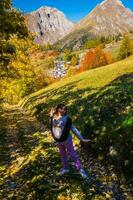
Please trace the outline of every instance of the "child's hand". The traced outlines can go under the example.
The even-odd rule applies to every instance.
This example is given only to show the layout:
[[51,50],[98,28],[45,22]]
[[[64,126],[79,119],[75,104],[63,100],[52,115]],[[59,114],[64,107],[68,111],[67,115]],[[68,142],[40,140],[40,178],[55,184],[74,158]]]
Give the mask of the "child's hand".
[[57,110],[53,107],[50,111],[49,115],[52,117],[54,113],[54,112]]
[[93,140],[87,139],[82,139],[82,142],[87,142],[85,143],[90,142]]

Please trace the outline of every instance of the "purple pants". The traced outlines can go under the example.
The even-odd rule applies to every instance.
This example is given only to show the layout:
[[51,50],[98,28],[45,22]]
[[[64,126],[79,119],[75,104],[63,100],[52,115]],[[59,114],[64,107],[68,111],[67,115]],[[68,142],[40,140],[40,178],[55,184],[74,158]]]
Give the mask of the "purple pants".
[[75,167],[78,171],[79,170],[82,168],[80,161],[79,162],[78,157],[76,151],[74,150],[73,141],[72,143],[72,138],[70,138],[64,143],[65,142],[61,143],[58,142],[57,145],[59,147],[59,151],[61,156],[61,159],[63,166],[64,169],[68,169],[69,168],[68,165],[68,154],[67,156],[68,152],[72,158],[74,162]]

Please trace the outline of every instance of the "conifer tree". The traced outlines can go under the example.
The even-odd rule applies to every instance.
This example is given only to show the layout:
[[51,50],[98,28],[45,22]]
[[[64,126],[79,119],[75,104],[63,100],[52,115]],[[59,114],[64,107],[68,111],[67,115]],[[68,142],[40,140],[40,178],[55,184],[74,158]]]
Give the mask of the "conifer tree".
[[126,58],[132,54],[133,52],[133,45],[131,41],[127,35],[125,36],[124,37],[122,43],[120,47],[119,53],[118,56],[118,60],[120,60]]

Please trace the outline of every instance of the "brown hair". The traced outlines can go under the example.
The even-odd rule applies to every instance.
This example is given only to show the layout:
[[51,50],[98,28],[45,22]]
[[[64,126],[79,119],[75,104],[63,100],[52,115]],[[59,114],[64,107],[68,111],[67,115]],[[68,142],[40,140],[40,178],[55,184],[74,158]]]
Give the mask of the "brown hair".
[[68,110],[66,104],[65,103],[61,103],[56,106],[56,110],[54,114],[58,114],[58,110],[61,108],[65,107],[66,112],[65,115],[67,115]]

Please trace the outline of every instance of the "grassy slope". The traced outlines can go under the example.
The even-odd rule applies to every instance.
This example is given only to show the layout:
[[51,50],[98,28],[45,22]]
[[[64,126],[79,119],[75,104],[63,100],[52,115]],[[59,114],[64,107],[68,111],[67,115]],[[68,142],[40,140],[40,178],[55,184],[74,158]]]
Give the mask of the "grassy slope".
[[[122,40],[120,40],[120,41],[112,43],[112,45],[111,43],[109,48],[105,48],[104,50],[112,54],[113,57],[117,60],[117,59],[119,52],[120,46],[122,42]],[[129,37],[132,42],[133,42],[133,34],[129,34]]]
[[[110,166],[108,171],[104,164],[95,159],[91,156],[87,157],[82,151],[79,144],[76,149],[79,157],[86,170],[89,170],[90,177],[87,182],[84,181],[72,166],[70,161],[70,167],[71,171],[69,175],[63,176],[59,176],[58,173],[61,167],[60,157],[56,145],[48,132],[43,131],[36,119],[23,110],[16,107],[9,109],[7,109],[3,116],[4,121],[3,126],[7,127],[4,132],[4,136],[6,136],[6,144],[7,148],[5,153],[1,151],[0,162],[0,199],[14,200],[15,199],[19,200],[23,199],[30,200],[71,200],[87,200],[91,199],[94,200],[119,199],[123,199],[123,196],[128,196],[127,189],[127,185],[120,184],[118,185],[119,180],[116,174]],[[119,188],[122,187],[122,190]],[[128,190],[130,192],[129,187]]]
[[116,43],[112,43],[112,45],[108,48],[103,49],[107,52],[108,52],[117,60],[118,55],[121,43],[121,41],[120,41]]
[[[38,103],[42,103],[49,100],[50,97],[51,102],[53,98],[53,104],[57,99],[57,103],[62,95],[63,98],[63,94],[59,92],[61,91],[59,90],[64,91],[71,95],[72,92],[80,90],[84,90],[87,94],[88,96],[88,89],[90,89],[89,95],[90,94],[94,93],[97,91],[101,88],[108,84],[116,78],[126,73],[130,73],[133,72],[133,56],[132,56],[127,59],[118,62],[110,65],[91,70],[89,70],[71,77],[65,79],[59,82],[53,84],[45,88],[40,90],[37,92],[30,95],[23,99],[20,103],[21,106],[25,106],[29,101],[29,108],[31,105],[38,105]],[[67,96],[67,101],[68,105],[72,100],[70,95],[68,98]],[[83,99],[85,96],[85,92],[82,97]],[[65,98],[64,101],[66,101]],[[69,92],[68,90],[69,87]]]
[[[103,67],[87,71],[69,78],[63,80],[33,94],[21,102],[21,106],[29,107],[39,120],[47,126],[48,116],[48,112],[50,108],[60,102],[65,101],[69,107],[69,113],[72,118],[74,123],[84,136],[89,137],[94,137],[94,144],[92,145],[96,155],[98,155],[101,159],[107,157],[111,159],[114,163],[128,172],[128,164],[131,165],[132,161],[130,157],[132,157],[130,146],[132,146],[133,139],[131,134],[133,126],[132,109],[133,89],[132,85],[133,79],[133,55],[131,57],[125,60]],[[94,130],[95,134],[90,136],[89,131],[90,127]],[[129,154],[129,159],[126,165],[125,159]],[[127,142],[123,145],[124,140]],[[123,148],[119,149],[122,144]],[[125,146],[129,144],[129,148]],[[129,149],[125,152],[125,148]]]
[[[44,122],[46,126],[48,123],[47,119],[47,114],[50,107],[63,100],[69,104],[69,110],[70,114],[73,118],[74,122],[81,132],[85,135],[84,128],[90,125],[94,128],[97,134],[102,133],[102,137],[100,137],[101,143],[98,139],[97,135],[94,140],[98,150],[99,146],[104,147],[104,142],[107,143],[106,137],[107,133],[111,135],[117,131],[124,116],[125,124],[130,124],[131,119],[130,116],[131,100],[133,92],[131,83],[133,79],[133,56],[125,60],[112,65],[84,72],[51,85],[27,97],[20,102],[22,109],[18,108],[7,109],[7,112],[3,115],[4,121],[3,126],[6,127],[5,131],[7,143],[7,152],[1,151],[2,156],[0,156],[0,199],[29,199],[38,199],[55,200],[70,199],[75,200],[79,199],[81,200],[90,199],[94,200],[99,199],[123,199],[121,191],[125,197],[130,195],[130,191],[127,185],[118,184],[119,181],[111,167],[105,167],[103,162],[101,163],[90,156],[88,161],[85,154],[80,149],[78,144],[77,149],[80,158],[85,168],[90,172],[91,176],[98,177],[94,181],[90,179],[90,183],[84,183],[78,174],[73,175],[73,173],[66,177],[58,177],[58,172],[61,167],[60,160],[56,147],[48,131],[43,131],[36,119],[29,114],[29,112],[24,112],[28,108],[35,113],[39,120]],[[128,149],[130,145],[130,137],[128,142],[126,135],[124,142],[124,146],[127,142]],[[100,158],[101,160],[103,150],[107,153],[108,149],[100,149]],[[123,144],[119,148],[122,151]],[[88,146],[86,146],[86,151],[88,151]],[[127,157],[128,159],[130,154],[129,153]],[[82,118],[83,123],[80,122]]]

